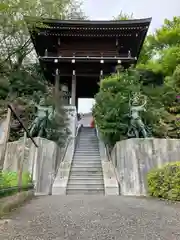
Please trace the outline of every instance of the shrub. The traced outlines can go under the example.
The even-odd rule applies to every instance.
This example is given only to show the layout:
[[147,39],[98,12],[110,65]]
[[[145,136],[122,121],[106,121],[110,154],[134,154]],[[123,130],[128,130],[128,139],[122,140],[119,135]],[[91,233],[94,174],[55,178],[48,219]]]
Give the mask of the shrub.
[[[2,172],[2,174],[0,182],[0,189],[16,186],[18,186],[18,173],[16,172],[9,172],[6,171]],[[27,172],[23,172],[22,175],[22,186],[25,187],[29,184],[32,183],[30,174]]]
[[148,185],[148,191],[151,196],[167,199],[172,200],[180,201],[180,162],[172,162],[174,163],[169,163],[160,168],[154,169],[149,172],[147,177]]

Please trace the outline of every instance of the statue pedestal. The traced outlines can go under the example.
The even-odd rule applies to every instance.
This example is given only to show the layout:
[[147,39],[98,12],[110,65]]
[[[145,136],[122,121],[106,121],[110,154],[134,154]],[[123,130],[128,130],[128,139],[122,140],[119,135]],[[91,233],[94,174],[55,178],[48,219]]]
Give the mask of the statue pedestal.
[[78,125],[77,115],[77,111],[75,106],[71,106],[71,105],[69,106],[65,106],[63,107],[67,110],[69,121],[69,129],[71,132],[71,136],[74,137],[75,137],[76,131],[76,129]]

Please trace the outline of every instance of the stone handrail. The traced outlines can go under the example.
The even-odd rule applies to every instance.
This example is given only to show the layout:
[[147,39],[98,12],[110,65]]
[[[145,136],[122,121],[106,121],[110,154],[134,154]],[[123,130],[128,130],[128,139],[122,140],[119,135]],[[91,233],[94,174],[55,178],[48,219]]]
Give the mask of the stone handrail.
[[61,160],[61,162],[63,162],[67,151],[68,149],[68,147],[70,143],[72,140],[76,140],[77,137],[79,133],[81,128],[81,124],[78,124],[77,128],[76,129],[76,135],[74,137],[70,137],[67,142],[64,152],[63,156]]
[[105,194],[108,195],[119,195],[120,189],[119,180],[118,182],[116,171],[115,173],[115,169],[112,163],[111,157],[108,150],[106,145],[101,139],[97,126],[96,127],[96,131],[97,137],[99,141],[99,147],[101,158],[102,167],[103,173],[104,182],[105,190]]

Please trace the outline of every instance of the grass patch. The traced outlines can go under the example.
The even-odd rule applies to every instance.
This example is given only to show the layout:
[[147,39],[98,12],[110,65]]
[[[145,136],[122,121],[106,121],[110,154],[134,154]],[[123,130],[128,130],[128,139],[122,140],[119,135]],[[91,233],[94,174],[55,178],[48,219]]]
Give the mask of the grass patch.
[[[4,171],[0,173],[0,198],[15,194],[18,192],[18,173],[16,172],[12,172]],[[33,187],[31,176],[28,172],[23,172],[22,175],[22,182],[21,186],[22,190],[27,190]]]

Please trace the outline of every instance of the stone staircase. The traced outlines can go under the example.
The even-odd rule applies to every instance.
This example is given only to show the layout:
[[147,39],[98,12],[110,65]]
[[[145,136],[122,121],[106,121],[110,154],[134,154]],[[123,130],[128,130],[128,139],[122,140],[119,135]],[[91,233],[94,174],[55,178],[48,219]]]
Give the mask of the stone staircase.
[[67,195],[80,194],[87,194],[98,195],[96,194],[104,195],[104,184],[102,168],[99,150],[98,140],[95,131],[96,130],[89,127],[82,127],[82,128],[79,134],[78,140],[73,158],[71,169],[70,173],[67,187],[66,192]]

